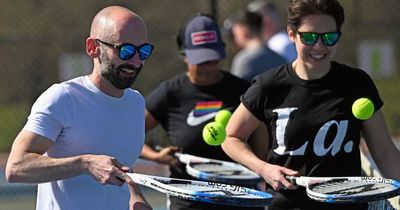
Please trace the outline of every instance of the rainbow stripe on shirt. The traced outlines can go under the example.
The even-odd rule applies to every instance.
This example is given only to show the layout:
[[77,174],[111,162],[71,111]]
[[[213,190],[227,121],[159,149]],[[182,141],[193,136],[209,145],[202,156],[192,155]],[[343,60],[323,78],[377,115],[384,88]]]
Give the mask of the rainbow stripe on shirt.
[[203,101],[201,102],[197,102],[194,111],[194,116],[201,116],[209,113],[216,112],[220,110],[223,104],[223,102],[221,101]]

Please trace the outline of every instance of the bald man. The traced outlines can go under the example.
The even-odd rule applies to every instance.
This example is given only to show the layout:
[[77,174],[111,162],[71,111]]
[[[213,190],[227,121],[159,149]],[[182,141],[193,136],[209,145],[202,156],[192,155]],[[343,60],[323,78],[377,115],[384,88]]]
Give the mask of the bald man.
[[111,6],[103,9],[95,16],[91,26],[90,36],[86,41],[86,52],[93,60],[93,69],[91,75],[81,76],[68,81],[53,85],[42,94],[33,105],[26,124],[15,140],[6,167],[6,177],[9,182],[38,183],[37,210],[69,210],[152,209],[141,195],[136,185],[126,174],[139,155],[144,143],[144,98],[139,92],[130,88],[141,70],[143,63],[151,54],[153,46],[147,42],[147,33],[145,24],[139,16],[126,8],[115,6]]

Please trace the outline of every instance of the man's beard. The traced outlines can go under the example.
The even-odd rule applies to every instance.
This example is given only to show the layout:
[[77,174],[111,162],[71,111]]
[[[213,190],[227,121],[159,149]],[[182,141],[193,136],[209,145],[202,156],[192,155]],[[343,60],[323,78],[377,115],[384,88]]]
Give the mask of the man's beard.
[[[139,74],[141,69],[142,69],[142,65],[141,64],[138,68],[132,65],[126,64],[122,64],[116,67],[110,60],[107,56],[103,56],[102,55],[105,66],[106,67],[101,69],[101,75],[105,78],[115,87],[122,90],[127,88],[131,86],[134,82]],[[124,77],[121,73],[124,69],[131,70],[135,71],[133,76],[128,77]]]

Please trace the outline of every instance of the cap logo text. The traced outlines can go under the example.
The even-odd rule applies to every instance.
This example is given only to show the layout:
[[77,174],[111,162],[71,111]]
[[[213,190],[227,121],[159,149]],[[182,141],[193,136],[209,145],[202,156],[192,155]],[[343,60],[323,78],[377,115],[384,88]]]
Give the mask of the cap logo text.
[[211,43],[216,43],[218,40],[217,35],[215,31],[199,31],[201,32],[197,32],[191,33],[191,37],[193,46],[201,45]]

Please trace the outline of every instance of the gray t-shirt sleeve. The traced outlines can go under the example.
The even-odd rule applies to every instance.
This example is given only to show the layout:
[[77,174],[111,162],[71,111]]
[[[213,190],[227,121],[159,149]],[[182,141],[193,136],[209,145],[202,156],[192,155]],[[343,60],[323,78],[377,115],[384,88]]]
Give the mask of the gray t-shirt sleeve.
[[70,108],[71,108],[69,99],[68,94],[64,88],[59,84],[55,84],[41,94],[32,107],[31,112],[25,125],[23,129],[28,130],[51,140],[55,141],[59,135],[62,130],[62,128],[68,124],[68,113],[64,112]]

